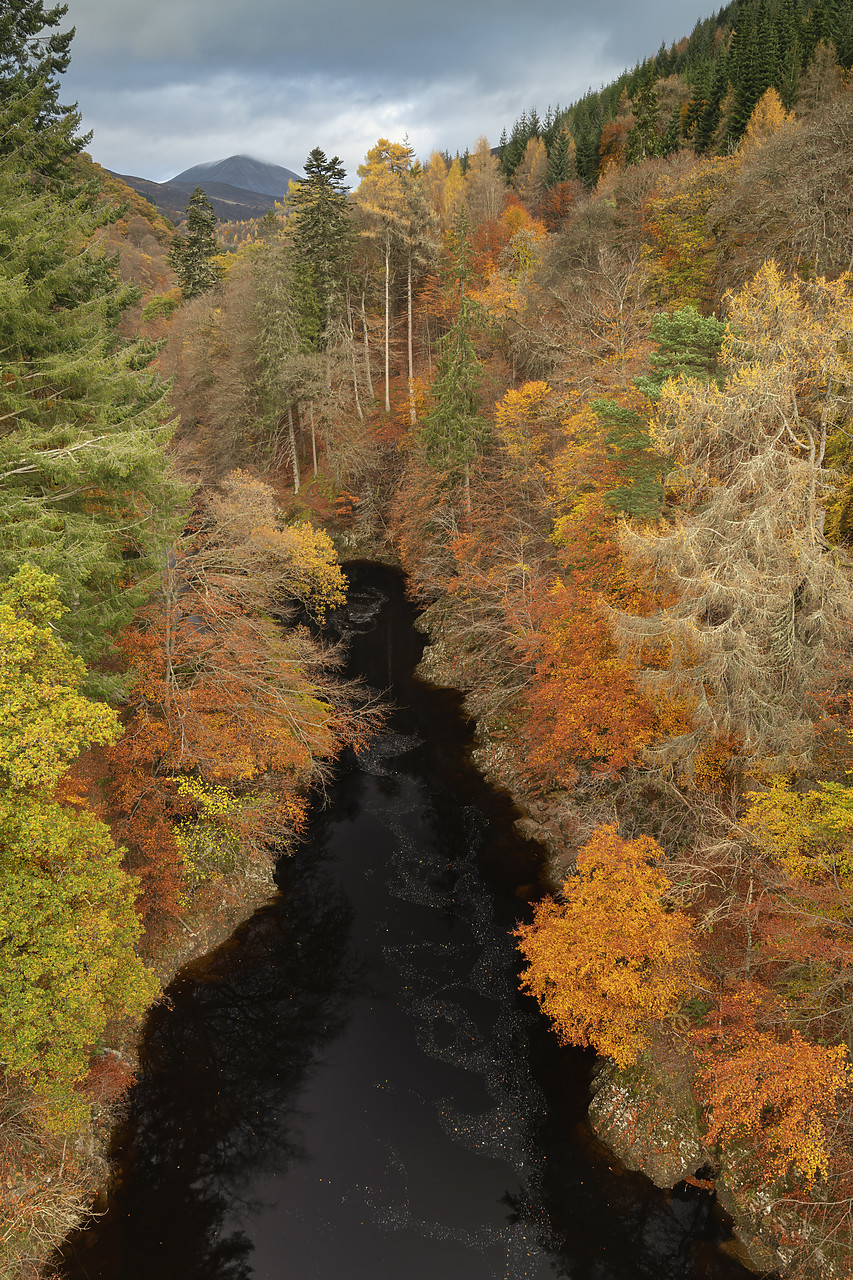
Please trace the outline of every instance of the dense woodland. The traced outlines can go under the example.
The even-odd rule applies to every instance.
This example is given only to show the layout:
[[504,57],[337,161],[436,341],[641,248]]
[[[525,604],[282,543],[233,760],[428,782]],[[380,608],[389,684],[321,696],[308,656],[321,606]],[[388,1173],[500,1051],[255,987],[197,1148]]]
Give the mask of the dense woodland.
[[692,1088],[705,1140],[745,1211],[761,1216],[792,1276],[849,1275],[853,1253],[853,931],[853,634],[853,371],[853,18],[844,0],[736,0],[682,41],[566,110],[528,111],[494,150],[483,137],[464,156],[417,159],[406,144],[379,138],[349,191],[340,161],[316,147],[286,205],[254,225],[221,229],[198,191],[181,234],[87,157],[76,111],[60,104],[60,78],[71,54],[63,7],[30,0],[0,14],[0,467],[0,682],[0,859],[0,1188],[4,1274],[35,1275],[101,1176],[89,1132],[107,1122],[133,1071],[127,1047],[184,933],[217,910],[226,889],[248,893],[297,834],[339,751],[369,738],[380,713],[340,679],[319,623],[346,596],[345,555],[390,556],[406,569],[445,679],[466,691],[484,768],[522,800],[551,848],[553,888],[518,931],[524,982],[567,1043],[593,1046],[630,1072],[653,1057]]

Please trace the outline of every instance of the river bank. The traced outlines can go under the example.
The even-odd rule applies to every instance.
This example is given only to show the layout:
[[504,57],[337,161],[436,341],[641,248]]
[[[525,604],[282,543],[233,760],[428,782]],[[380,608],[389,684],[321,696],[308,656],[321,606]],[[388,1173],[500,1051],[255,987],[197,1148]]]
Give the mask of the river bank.
[[616,1165],[583,1125],[591,1055],[560,1049],[533,1005],[517,991],[517,958],[509,930],[542,865],[543,851],[512,832],[519,815],[504,792],[495,792],[470,764],[471,733],[455,691],[427,686],[411,674],[423,648],[398,574],[365,566],[349,566],[353,581],[349,612],[351,658],[376,690],[394,686],[395,719],[365,755],[346,760],[305,844],[279,867],[280,894],[213,956],[186,969],[150,1021],[116,1198],[91,1247],[75,1242],[66,1275],[133,1280],[138,1276],[218,1275],[214,1258],[240,1257],[241,1275],[278,1276],[275,1259],[287,1254],[295,1275],[433,1276],[538,1278],[567,1267],[573,1275],[653,1276],[730,1278],[744,1274],[716,1248],[720,1233],[707,1196],[662,1194]]

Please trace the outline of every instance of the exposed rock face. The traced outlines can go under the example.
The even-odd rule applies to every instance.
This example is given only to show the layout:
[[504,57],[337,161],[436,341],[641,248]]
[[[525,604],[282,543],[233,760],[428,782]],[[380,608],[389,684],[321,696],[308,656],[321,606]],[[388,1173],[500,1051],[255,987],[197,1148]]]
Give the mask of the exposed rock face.
[[601,1066],[593,1083],[594,1094],[589,1110],[590,1122],[597,1136],[612,1150],[627,1169],[642,1172],[660,1188],[671,1188],[688,1176],[698,1176],[702,1170],[715,1165],[715,1160],[698,1139],[696,1110],[690,1091],[675,1072],[666,1072],[655,1061],[644,1062],[641,1068],[620,1070],[608,1059]]

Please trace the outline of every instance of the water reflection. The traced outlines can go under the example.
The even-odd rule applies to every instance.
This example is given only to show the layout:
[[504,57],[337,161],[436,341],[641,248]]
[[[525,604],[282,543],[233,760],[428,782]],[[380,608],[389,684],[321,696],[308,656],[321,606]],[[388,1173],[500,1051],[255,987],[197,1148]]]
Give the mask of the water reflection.
[[466,730],[455,695],[422,687],[411,676],[420,646],[395,575],[370,572],[341,623],[352,635],[353,662],[378,688],[393,680],[399,710],[387,733],[342,775],[299,857],[283,865],[282,899],[257,915],[230,946],[184,975],[151,1021],[121,1187],[98,1230],[74,1241],[68,1280],[249,1280],[539,1280],[556,1275],[582,1280],[732,1278],[747,1274],[712,1246],[700,1258],[696,1242],[719,1234],[706,1199],[679,1201],[616,1169],[583,1125],[589,1057],[559,1049],[531,1003],[517,994],[515,951],[509,931],[517,907],[511,889],[533,879],[536,850],[515,839],[509,802],[491,792],[468,763]]

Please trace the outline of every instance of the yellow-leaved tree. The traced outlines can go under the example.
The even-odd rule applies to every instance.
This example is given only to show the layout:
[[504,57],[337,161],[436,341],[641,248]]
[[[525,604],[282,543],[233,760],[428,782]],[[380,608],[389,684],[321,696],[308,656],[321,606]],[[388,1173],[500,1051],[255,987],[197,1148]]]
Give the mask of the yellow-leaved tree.
[[48,1100],[48,1122],[56,1128],[77,1120],[83,1101],[72,1089],[88,1072],[91,1049],[101,1037],[109,1017],[140,1014],[153,995],[157,982],[137,957],[133,947],[141,929],[133,908],[138,886],[121,868],[121,851],[114,846],[108,828],[86,809],[57,802],[55,789],[71,760],[88,744],[114,742],[121,732],[113,710],[80,694],[86,670],[55,632],[54,624],[64,611],[57,600],[55,579],[27,564],[0,588],[0,696],[6,709],[0,729],[0,1060],[7,1071],[38,1089]]
[[651,1027],[674,1011],[691,986],[692,957],[690,921],[680,911],[667,909],[668,880],[658,865],[664,853],[650,836],[624,841],[613,824],[599,827],[577,856],[577,873],[564,882],[561,902],[549,897],[537,904],[533,922],[515,931],[528,967],[522,973],[522,984],[538,1001],[564,1043],[592,1047],[612,1057],[621,1068],[634,1064],[648,1044]]

